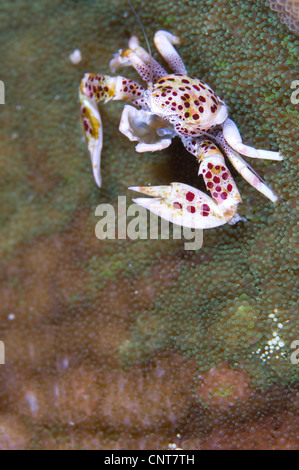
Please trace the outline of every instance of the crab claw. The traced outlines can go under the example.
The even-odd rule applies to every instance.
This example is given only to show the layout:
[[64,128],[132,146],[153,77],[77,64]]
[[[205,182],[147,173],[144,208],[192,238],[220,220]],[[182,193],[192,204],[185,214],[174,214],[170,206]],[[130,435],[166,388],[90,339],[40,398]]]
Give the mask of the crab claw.
[[143,152],[152,151],[151,152],[164,149],[170,145],[175,134],[172,127],[164,120],[158,116],[148,111],[139,110],[130,105],[126,105],[123,110],[119,128],[120,132],[130,139],[132,141],[137,141],[139,142],[136,147],[136,151],[140,153]]
[[130,187],[129,189],[154,197],[154,199],[144,198],[133,199],[134,202],[142,206],[164,219],[181,226],[197,229],[204,229],[216,227],[224,224],[232,220],[237,222],[238,218],[236,213],[237,209],[236,204],[228,208],[218,205],[211,197],[199,190],[186,184],[180,183],[172,183],[168,186]]

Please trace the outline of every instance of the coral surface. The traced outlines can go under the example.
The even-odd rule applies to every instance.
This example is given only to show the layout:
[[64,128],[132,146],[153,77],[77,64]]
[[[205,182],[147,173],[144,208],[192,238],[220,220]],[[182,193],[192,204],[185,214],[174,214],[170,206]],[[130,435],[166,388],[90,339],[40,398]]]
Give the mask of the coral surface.
[[281,21],[286,24],[289,28],[297,34],[299,34],[299,0],[267,0],[266,3],[270,5],[271,9],[277,13]]
[[[140,35],[139,25],[125,0],[71,0],[1,1],[1,26],[0,40],[1,64],[0,78],[5,84],[5,105],[0,105],[1,231],[0,340],[5,341],[5,365],[0,365],[0,449],[166,449],[171,442],[185,449],[291,449],[298,448],[298,364],[291,360],[292,342],[299,339],[297,278],[298,232],[296,206],[299,105],[291,101],[291,85],[298,77],[298,39],[261,0],[213,0],[134,1],[151,42],[155,30],[167,29],[183,38],[179,50],[190,74],[206,81],[227,103],[246,144],[282,151],[284,162],[253,161],[253,165],[283,200],[274,205],[233,172],[243,199],[239,212],[248,221],[205,231],[202,249],[185,251],[183,240],[98,240],[95,235],[97,204],[108,203],[116,207],[119,194],[130,200],[129,186],[182,182],[204,189],[194,162],[178,140],[166,150],[152,154],[136,154],[134,145],[117,132],[122,104],[115,101],[101,107],[104,126],[102,165],[103,188],[95,186],[81,129],[77,89],[84,72],[110,73],[108,65],[113,54],[125,46],[131,34]],[[82,61],[69,59],[76,48],[81,51]],[[135,72],[126,68],[123,74],[137,80]]]

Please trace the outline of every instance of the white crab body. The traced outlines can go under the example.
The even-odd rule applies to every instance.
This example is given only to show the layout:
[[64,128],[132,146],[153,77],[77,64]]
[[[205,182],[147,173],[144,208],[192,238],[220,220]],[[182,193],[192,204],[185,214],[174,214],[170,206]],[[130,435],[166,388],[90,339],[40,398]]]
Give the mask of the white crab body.
[[195,136],[200,136],[207,130],[225,121],[228,115],[226,106],[213,91],[211,88],[202,81],[196,78],[181,74],[172,74],[161,78],[154,84],[149,94],[149,107],[152,112],[164,118],[175,125],[179,134]]

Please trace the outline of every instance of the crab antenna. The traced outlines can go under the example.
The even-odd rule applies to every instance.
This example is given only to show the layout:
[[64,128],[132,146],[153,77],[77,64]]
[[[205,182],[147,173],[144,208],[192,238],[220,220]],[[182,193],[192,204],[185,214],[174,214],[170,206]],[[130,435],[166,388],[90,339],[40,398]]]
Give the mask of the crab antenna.
[[139,24],[145,39],[147,46],[150,58],[150,77],[149,75],[150,80],[150,84],[154,83],[153,82],[153,62],[152,55],[149,43],[148,38],[146,34],[145,30],[139,16],[130,0],[128,0],[128,2]]

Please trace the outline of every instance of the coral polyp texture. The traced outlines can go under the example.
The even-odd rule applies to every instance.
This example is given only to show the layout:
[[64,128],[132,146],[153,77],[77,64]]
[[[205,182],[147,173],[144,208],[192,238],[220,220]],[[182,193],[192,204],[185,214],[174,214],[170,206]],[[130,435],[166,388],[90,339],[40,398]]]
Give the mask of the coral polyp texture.
[[[223,0],[134,2],[150,39],[158,29],[174,31],[182,40],[179,51],[191,76],[199,77],[223,98],[247,145],[279,150],[285,159],[279,163],[255,161],[255,168],[285,202],[270,203],[230,168],[243,199],[239,214],[247,221],[206,230],[201,250],[185,252],[183,240],[98,240],[95,236],[95,209],[100,202],[115,205],[119,194],[130,200],[129,185],[163,185],[175,180],[205,191],[197,173],[197,165],[178,140],[161,152],[137,155],[133,144],[117,131],[122,105],[114,101],[101,109],[104,132],[102,155],[102,189],[97,188],[91,175],[89,157],[82,139],[77,87],[85,72],[109,74],[108,63],[119,48],[125,48],[131,35],[138,35],[144,48],[138,25],[126,1],[101,1],[19,0],[1,3],[2,26],[0,36],[1,65],[0,78],[5,84],[5,105],[0,105],[1,231],[0,340],[5,343],[5,365],[0,365],[0,449],[167,449],[169,445],[187,449],[298,449],[298,365],[292,343],[299,339],[296,282],[298,235],[296,200],[298,196],[298,104],[293,104],[291,84],[297,80],[298,39],[262,0],[227,1]],[[78,48],[82,60],[72,64],[69,56]],[[139,77],[129,68],[126,74],[134,82]]]
[[294,33],[299,34],[299,0],[265,0],[272,10],[276,12],[282,23],[286,24],[290,30],[296,32]]

